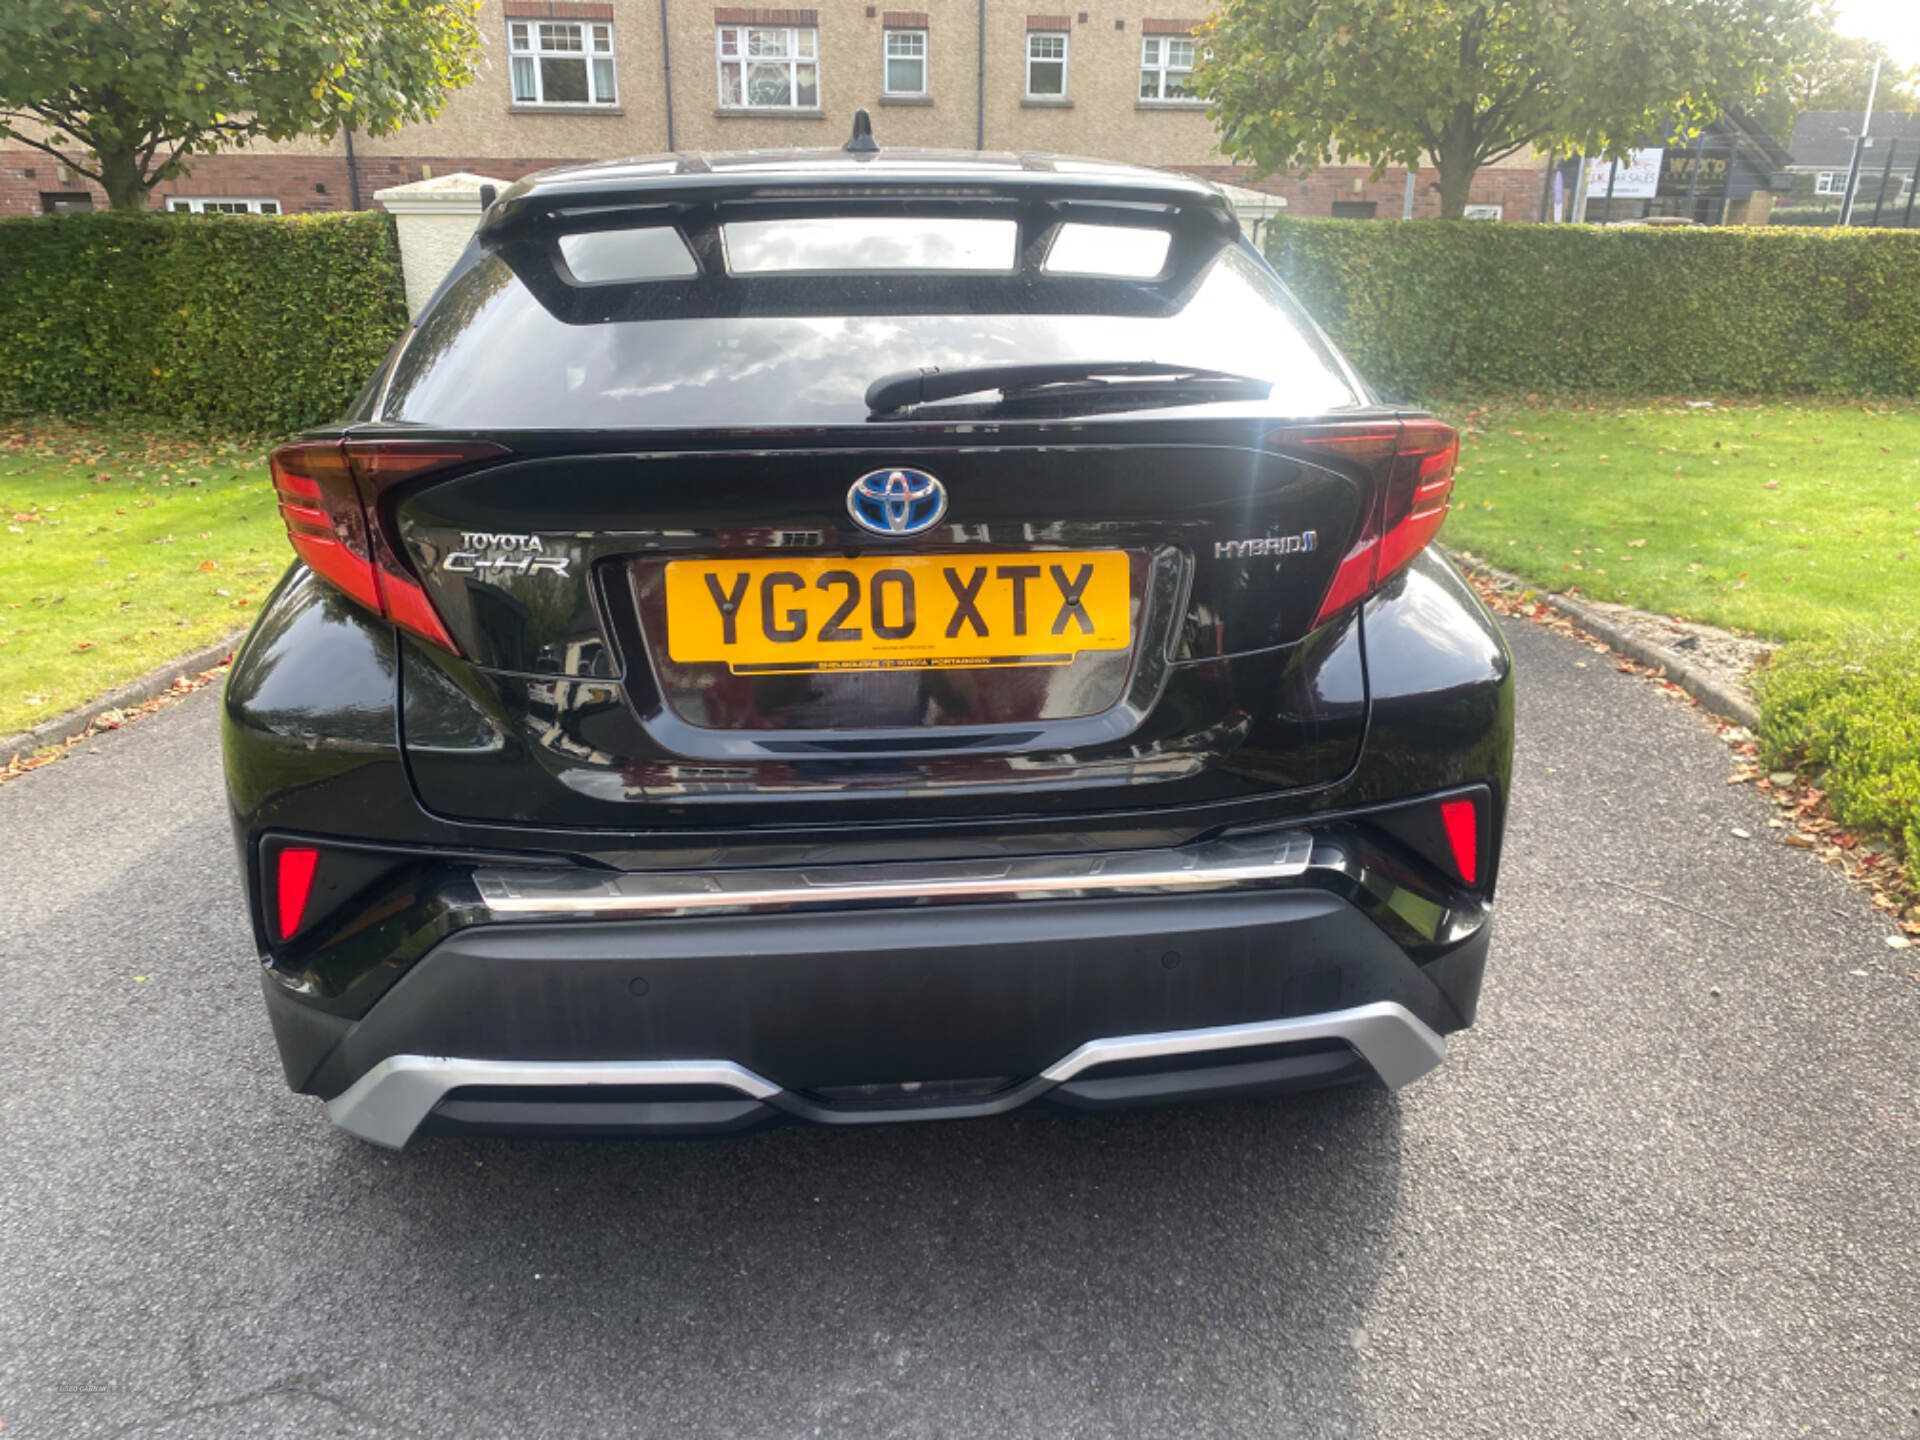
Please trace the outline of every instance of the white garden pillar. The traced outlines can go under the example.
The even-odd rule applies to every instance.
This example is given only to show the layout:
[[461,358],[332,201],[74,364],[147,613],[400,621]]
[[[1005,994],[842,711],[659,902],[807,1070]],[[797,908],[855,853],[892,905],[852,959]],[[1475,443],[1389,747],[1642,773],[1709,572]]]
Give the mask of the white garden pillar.
[[469,173],[461,172],[380,190],[373,197],[395,216],[409,317],[415,319],[469,241],[482,213],[481,190],[484,185],[504,192],[508,183]]
[[1226,194],[1243,231],[1249,241],[1261,249],[1270,222],[1288,207],[1284,197],[1233,185],[1222,184],[1218,187]]

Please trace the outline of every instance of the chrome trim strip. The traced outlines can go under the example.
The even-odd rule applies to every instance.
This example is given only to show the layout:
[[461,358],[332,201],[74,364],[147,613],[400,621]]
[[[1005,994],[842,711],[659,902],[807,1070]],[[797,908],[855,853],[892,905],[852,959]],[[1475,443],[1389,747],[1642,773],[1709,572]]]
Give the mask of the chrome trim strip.
[[1445,1039],[1397,1002],[1378,1002],[1346,1010],[1265,1022],[1103,1039],[1088,1042],[1043,1072],[1043,1078],[1058,1085],[1095,1066],[1120,1061],[1206,1053],[1229,1049],[1329,1038],[1347,1041],[1391,1088],[1399,1089],[1441,1064],[1446,1052]]
[[447,1094],[461,1087],[479,1085],[546,1086],[676,1086],[703,1085],[723,1087],[762,1101],[778,1094],[780,1089],[743,1067],[728,1061],[567,1062],[559,1061],[494,1061],[398,1054],[379,1063],[326,1106],[329,1119],[347,1131],[373,1143],[397,1149],[404,1147],[422,1121]]
[[1303,875],[1312,860],[1313,840],[1307,833],[1292,831],[1176,849],[998,860],[705,872],[623,872],[481,869],[472,876],[483,903],[494,918],[581,917],[609,918],[880,903],[913,904],[967,901],[1056,899],[1093,894],[1165,894],[1259,887]]

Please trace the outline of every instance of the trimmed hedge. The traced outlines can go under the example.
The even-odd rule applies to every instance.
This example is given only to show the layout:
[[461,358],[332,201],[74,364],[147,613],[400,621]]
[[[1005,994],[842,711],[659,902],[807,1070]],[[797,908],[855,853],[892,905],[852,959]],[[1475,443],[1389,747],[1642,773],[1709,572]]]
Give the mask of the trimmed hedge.
[[1280,219],[1266,238],[1267,256],[1306,306],[1374,385],[1412,398],[1448,391],[1598,392],[1608,394],[1920,394],[1920,234],[1903,231],[1819,231],[1734,227],[1693,229]]
[[381,211],[332,216],[270,217],[92,214],[0,221],[0,409],[83,417],[132,409],[208,430],[283,433],[334,418],[345,408],[407,324],[403,284],[392,218]]
[[[1776,205],[1769,214],[1768,225],[1832,228],[1838,225],[1840,212],[1838,205]],[[1872,199],[1863,197],[1856,202],[1856,227],[1920,229],[1920,211],[1916,211],[1912,227],[1906,224],[1906,200],[1896,201],[1890,196],[1877,223],[1872,220],[1874,205]]]

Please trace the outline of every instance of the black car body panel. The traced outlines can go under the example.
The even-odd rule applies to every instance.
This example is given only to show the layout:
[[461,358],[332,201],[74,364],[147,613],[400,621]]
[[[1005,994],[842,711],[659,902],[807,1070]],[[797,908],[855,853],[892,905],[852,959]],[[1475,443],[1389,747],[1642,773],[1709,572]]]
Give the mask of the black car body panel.
[[[1394,544],[1394,494],[1444,497],[1446,475],[1389,469],[1422,419],[1378,405],[1245,245],[1211,187],[1151,172],[1027,159],[905,155],[854,171],[836,154],[590,166],[514,186],[345,424],[304,438],[278,483],[300,554],[238,654],[225,697],[226,774],[272,1018],[289,1080],[359,1134],[396,1145],[418,1130],[734,1131],[783,1117],[837,1123],[993,1112],[1037,1098],[1088,1108],[1419,1072],[1474,1013],[1490,930],[1513,747],[1511,669],[1499,633],[1458,575],[1419,538],[1376,584],[1350,585]],[[906,633],[938,601],[984,630],[1092,635],[1079,601],[1099,564],[1101,648],[987,660],[719,662],[672,627],[710,592],[709,629],[763,624],[755,643]],[[757,245],[775,257],[818,216],[1011,225],[1013,270],[962,275],[736,274]],[[1112,376],[869,415],[867,384],[908,364],[1004,365],[1114,361]],[[1047,273],[1065,225],[1164,229],[1163,269],[1146,279]],[[937,479],[950,509],[918,535],[869,534],[848,487],[895,469]],[[696,275],[582,283],[634,228],[680,237]],[[523,914],[500,900],[504,876],[539,874],[583,899],[564,912]],[[1220,334],[1217,307],[1265,305],[1279,341]],[[1259,376],[1267,399],[1217,398],[1186,366]],[[849,597],[829,628],[808,584]],[[1292,858],[1265,868],[1232,863],[1236,845]],[[691,897],[639,914],[627,890]],[[1131,378],[1119,361],[1172,362]]]

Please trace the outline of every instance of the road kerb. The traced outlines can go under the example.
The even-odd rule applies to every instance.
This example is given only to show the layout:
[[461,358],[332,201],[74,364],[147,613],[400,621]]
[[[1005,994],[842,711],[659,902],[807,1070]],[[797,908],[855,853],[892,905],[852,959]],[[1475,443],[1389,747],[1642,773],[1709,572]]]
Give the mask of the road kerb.
[[135,680],[114,689],[88,703],[39,724],[27,731],[0,738],[0,770],[19,758],[23,758],[82,733],[95,719],[111,710],[134,707],[170,690],[178,679],[195,675],[217,666],[234,651],[246,632],[237,630],[218,641],[162,665]]
[[1757,732],[1760,712],[1751,697],[1705,672],[1674,651],[1654,643],[1615,622],[1591,606],[1569,596],[1549,592],[1542,587],[1458,551],[1447,552],[1459,567],[1521,591],[1532,591],[1546,604],[1629,660],[1665,671],[1665,678],[1698,701],[1707,711]]

